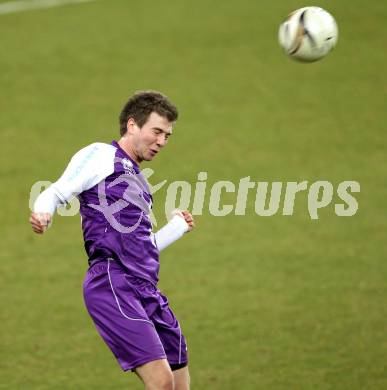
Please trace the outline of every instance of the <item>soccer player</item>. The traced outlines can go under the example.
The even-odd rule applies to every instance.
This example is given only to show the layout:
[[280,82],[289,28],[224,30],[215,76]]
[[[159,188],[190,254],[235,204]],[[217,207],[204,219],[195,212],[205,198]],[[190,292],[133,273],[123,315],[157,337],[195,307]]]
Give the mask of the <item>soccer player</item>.
[[180,325],[169,306],[167,298],[158,290],[159,252],[167,246],[195,227],[193,217],[187,210],[175,212],[171,220],[158,232],[153,233],[149,215],[152,204],[152,195],[147,183],[139,168],[140,162],[152,160],[167,143],[172,133],[172,127],[178,116],[177,108],[163,95],[157,92],[146,91],[137,93],[128,100],[119,116],[121,137],[118,142],[114,141],[110,144],[94,143],[82,149],[73,156],[63,175],[37,198],[30,220],[34,232],[42,235],[50,225],[57,206],[68,202],[75,196],[79,198],[85,248],[89,259],[89,268],[83,284],[85,303],[98,331],[115,356],[124,371],[132,370],[139,376],[148,390],[189,390],[189,379],[187,349]]

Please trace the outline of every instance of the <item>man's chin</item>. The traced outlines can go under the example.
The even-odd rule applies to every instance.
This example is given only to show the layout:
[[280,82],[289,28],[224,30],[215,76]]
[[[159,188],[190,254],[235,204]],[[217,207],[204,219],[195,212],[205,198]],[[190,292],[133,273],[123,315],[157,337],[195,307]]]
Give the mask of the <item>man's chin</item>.
[[153,160],[155,156],[151,155],[146,155],[148,156],[144,156],[143,161],[151,161]]
[[156,158],[157,153],[155,153],[151,151],[147,154],[146,158],[147,156],[147,159],[145,160],[150,161],[154,159],[155,156]]

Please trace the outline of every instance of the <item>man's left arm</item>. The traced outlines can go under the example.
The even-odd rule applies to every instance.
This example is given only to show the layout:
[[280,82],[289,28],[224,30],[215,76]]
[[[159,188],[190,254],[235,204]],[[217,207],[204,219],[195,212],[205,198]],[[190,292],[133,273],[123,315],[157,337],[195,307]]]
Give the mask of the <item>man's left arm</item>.
[[186,233],[191,231],[195,228],[195,224],[194,219],[191,213],[187,210],[179,211],[181,210],[175,210],[172,214],[171,220],[162,228],[154,234],[154,240],[160,252],[161,251],[183,236],[185,232]]

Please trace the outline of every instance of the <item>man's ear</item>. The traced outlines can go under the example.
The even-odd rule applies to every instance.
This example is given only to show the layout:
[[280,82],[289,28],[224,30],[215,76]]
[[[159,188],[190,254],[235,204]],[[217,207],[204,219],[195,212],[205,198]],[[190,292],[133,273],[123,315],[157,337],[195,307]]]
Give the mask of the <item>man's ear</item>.
[[133,118],[130,117],[127,122],[127,134],[133,135],[131,134],[133,134],[135,129],[136,123]]

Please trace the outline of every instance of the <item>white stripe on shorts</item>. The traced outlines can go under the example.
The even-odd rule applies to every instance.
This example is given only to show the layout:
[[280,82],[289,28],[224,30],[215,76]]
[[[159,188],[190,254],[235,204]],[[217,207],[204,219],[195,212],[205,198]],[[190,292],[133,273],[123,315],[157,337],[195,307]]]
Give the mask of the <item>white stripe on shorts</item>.
[[107,268],[109,280],[112,292],[115,298],[119,310],[124,317],[130,320],[136,321],[140,321],[144,322],[149,323],[153,326],[155,325],[149,320],[142,319],[132,318],[128,316],[123,312],[117,297],[114,290],[111,279],[110,272],[110,262],[115,260],[109,259],[108,260],[108,268]]
[[181,348],[182,334],[180,324],[179,322],[179,359],[178,364],[181,364]]

